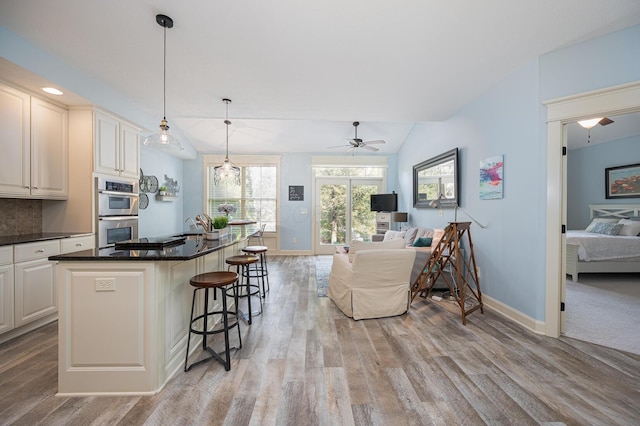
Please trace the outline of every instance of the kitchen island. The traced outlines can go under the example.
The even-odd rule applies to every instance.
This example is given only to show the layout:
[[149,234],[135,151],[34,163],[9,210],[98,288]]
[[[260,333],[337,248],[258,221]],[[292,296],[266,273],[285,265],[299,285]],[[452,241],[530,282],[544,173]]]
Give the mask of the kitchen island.
[[[206,240],[197,235],[186,236],[181,243],[150,249],[125,250],[113,248],[86,250],[48,258],[58,262],[59,339],[58,396],[112,395],[147,395],[157,393],[183,365],[190,314],[192,290],[188,279],[200,273],[226,269],[225,258],[239,254],[247,244],[247,238],[259,229],[246,226],[231,229],[230,233],[219,240]],[[210,300],[209,304],[217,310],[221,300]],[[193,341],[191,347],[199,350],[198,341]],[[153,238],[157,242],[165,239]]]

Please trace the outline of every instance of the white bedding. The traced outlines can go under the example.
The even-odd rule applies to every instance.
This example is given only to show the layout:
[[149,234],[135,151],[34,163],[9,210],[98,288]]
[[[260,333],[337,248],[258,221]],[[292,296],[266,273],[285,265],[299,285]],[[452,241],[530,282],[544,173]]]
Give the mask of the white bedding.
[[566,239],[568,244],[573,244],[578,246],[578,257],[580,261],[588,261],[609,260],[626,259],[640,256],[640,237],[636,236],[613,236],[583,231],[568,231]]

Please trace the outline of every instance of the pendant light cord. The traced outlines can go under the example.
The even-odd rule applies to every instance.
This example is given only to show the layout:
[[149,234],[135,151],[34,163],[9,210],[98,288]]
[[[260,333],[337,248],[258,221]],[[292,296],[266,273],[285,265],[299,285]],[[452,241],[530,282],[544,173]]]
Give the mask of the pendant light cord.
[[163,119],[166,120],[166,38],[167,28],[165,24],[164,29],[164,38],[163,61]]

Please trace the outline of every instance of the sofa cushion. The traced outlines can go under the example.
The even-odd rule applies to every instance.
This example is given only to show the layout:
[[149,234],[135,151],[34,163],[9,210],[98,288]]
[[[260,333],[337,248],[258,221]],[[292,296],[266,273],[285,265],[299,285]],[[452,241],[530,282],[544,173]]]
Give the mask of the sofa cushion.
[[404,238],[406,231],[398,231],[388,230],[384,235],[383,241],[386,241],[394,239],[404,239]]
[[394,239],[386,241],[376,242],[365,242],[357,240],[352,240],[350,245],[349,252],[349,261],[352,263],[356,252],[363,250],[380,249],[402,249],[405,247],[405,243],[404,239],[399,239]]

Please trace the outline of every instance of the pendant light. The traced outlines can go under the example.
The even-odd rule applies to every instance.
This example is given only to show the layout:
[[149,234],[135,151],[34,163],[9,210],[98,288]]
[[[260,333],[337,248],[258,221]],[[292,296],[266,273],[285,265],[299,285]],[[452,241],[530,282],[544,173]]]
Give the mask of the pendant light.
[[231,162],[228,157],[229,133],[229,126],[231,123],[228,119],[228,107],[231,100],[226,98],[222,101],[226,103],[226,118],[224,122],[226,126],[226,152],[225,159],[221,165],[214,167],[214,184],[218,184],[225,180],[228,181],[230,180],[237,185],[240,185],[240,168]]
[[174,137],[170,132],[168,123],[166,119],[166,30],[173,27],[173,19],[165,15],[159,14],[156,17],[156,22],[164,28],[164,32],[163,77],[163,118],[159,126],[160,131],[144,139],[144,145],[164,150],[184,150],[184,147],[181,142]]

